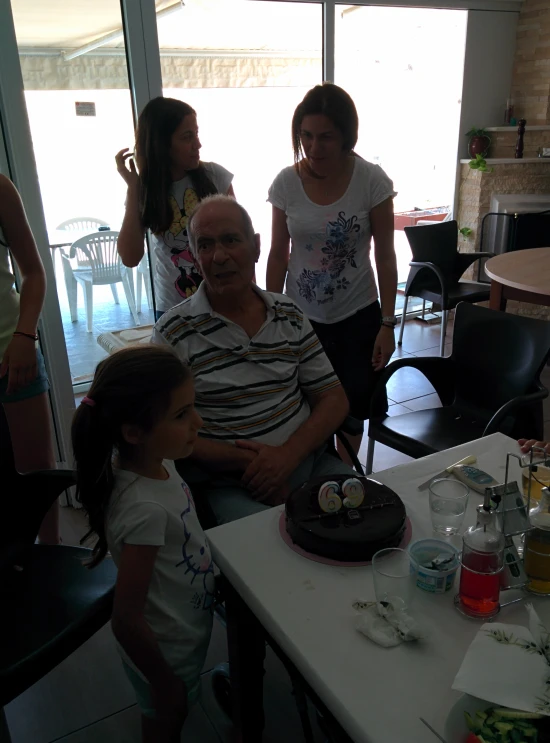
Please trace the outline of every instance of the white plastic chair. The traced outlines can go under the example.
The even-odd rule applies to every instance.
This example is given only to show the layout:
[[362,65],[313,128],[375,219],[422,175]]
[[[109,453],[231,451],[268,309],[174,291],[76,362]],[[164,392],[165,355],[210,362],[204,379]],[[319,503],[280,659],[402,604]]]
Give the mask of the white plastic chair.
[[[124,288],[126,299],[136,325],[140,325],[134,299],[132,271],[123,265],[117,250],[118,231],[103,231],[93,233],[77,240],[71,246],[69,256],[62,253],[65,280],[67,291],[72,322],[78,322],[77,305],[77,282],[83,287],[85,309],[87,318],[87,331],[92,333],[93,309],[93,285],[108,285],[112,286],[122,282]],[[76,259],[78,267],[74,268],[71,262]]]
[[63,222],[56,227],[57,230],[78,231],[90,230],[90,232],[98,231],[98,227],[107,227],[108,223],[98,218],[92,217],[77,217],[70,219]]
[[144,255],[137,267],[136,272],[136,304],[137,312],[141,314],[142,283],[144,285],[147,299],[148,309],[151,310],[153,306],[150,274],[149,257],[146,249]]
[[[98,218],[92,217],[75,217],[59,224],[55,229],[73,232],[83,232],[88,231],[91,233],[98,231],[100,227],[108,227],[108,223]],[[111,289],[115,304],[120,304],[116,284],[111,284]],[[88,261],[77,259],[78,268],[84,268],[89,267]],[[62,247],[60,250],[61,254],[66,253]]]

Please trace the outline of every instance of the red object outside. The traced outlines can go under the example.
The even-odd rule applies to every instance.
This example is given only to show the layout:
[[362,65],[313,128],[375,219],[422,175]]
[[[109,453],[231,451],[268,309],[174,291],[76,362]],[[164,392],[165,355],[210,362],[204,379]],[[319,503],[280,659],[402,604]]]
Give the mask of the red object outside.
[[394,216],[394,230],[404,230],[404,227],[412,226],[416,226],[419,220],[442,221],[447,217],[448,213],[447,208],[439,212],[440,207],[433,210],[429,209],[418,211],[412,211],[397,213]]

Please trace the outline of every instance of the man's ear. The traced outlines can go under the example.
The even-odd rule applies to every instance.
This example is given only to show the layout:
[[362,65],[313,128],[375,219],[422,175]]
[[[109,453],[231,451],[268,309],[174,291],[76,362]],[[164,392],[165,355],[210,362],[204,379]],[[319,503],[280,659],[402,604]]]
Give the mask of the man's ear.
[[140,427],[134,424],[123,424],[121,427],[122,436],[125,442],[135,446],[139,444],[143,441],[144,433]]
[[259,259],[261,251],[261,238],[259,233],[255,233],[254,235],[255,251],[255,262],[257,263]]

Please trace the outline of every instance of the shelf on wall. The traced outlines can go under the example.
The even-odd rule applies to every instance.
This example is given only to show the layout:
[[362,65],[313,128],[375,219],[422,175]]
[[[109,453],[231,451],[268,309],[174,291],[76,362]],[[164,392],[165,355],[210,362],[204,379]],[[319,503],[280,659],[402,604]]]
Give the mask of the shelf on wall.
[[[487,165],[508,164],[525,164],[542,163],[546,163],[550,164],[550,158],[534,157],[536,158],[522,158],[518,159],[514,158],[486,158]],[[472,158],[462,159],[460,161],[461,164],[466,164],[470,162]]]

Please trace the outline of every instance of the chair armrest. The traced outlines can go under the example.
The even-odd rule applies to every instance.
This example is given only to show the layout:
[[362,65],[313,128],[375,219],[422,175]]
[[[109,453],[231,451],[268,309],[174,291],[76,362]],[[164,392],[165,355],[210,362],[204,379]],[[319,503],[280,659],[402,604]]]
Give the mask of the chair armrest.
[[[428,269],[434,273],[435,273],[440,283],[442,300],[442,301],[445,306],[447,299],[447,292],[446,279],[440,267],[432,262],[424,262],[412,261],[408,264],[413,268],[416,269],[416,275],[420,269]],[[409,278],[408,284],[412,283]]]
[[539,389],[537,391],[516,397],[504,404],[493,416],[487,425],[483,433],[484,436],[497,432],[503,420],[518,408],[528,404],[546,399],[549,394],[548,390],[541,384],[537,384]]
[[382,418],[385,414],[384,404],[385,400],[383,393],[390,378],[400,369],[407,367],[417,369],[430,381],[444,405],[450,404],[454,398],[454,365],[450,357],[407,357],[390,362],[381,373],[372,396],[370,413],[372,418]]
[[457,253],[456,260],[456,274],[457,280],[461,277],[468,268],[478,260],[484,258],[490,258],[495,256],[495,254],[491,252],[474,252],[472,253]]
[[364,427],[364,423],[348,415],[340,426],[338,430],[345,434],[353,436],[359,435],[363,433]]

